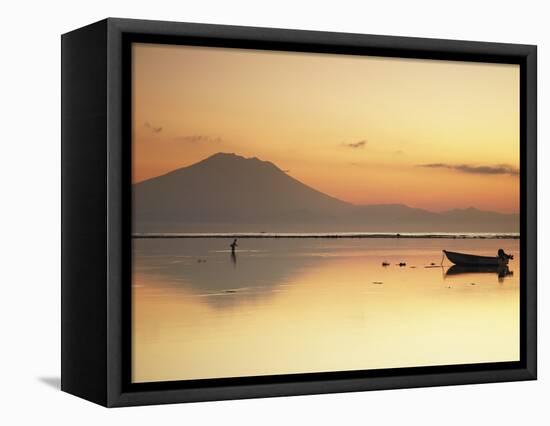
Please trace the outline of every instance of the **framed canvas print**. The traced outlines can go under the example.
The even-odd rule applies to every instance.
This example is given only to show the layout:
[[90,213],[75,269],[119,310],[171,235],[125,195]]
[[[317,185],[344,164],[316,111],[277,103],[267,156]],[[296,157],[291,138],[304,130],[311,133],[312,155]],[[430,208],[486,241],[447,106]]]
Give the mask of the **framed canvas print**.
[[107,19],[62,36],[62,390],[106,406],[119,406],[536,379],[536,46],[117,19]]

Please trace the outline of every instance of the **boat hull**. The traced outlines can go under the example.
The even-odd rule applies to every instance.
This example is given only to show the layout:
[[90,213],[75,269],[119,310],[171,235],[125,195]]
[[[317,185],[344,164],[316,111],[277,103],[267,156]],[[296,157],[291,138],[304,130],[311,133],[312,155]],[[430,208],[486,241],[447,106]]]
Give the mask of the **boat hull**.
[[506,258],[473,255],[443,250],[443,251],[450,262],[460,266],[489,266],[496,267],[503,266],[508,264],[508,259]]

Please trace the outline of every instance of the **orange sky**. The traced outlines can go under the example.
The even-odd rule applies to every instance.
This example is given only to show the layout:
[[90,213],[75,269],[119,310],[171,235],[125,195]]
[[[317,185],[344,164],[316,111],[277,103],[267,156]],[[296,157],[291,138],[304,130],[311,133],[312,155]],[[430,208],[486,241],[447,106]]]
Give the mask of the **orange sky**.
[[133,175],[136,182],[197,162],[217,152],[229,152],[271,161],[297,179],[325,193],[356,204],[397,203],[438,211],[471,206],[486,210],[517,212],[519,208],[519,67],[514,65],[352,56],[145,44],[134,44],[133,49]]

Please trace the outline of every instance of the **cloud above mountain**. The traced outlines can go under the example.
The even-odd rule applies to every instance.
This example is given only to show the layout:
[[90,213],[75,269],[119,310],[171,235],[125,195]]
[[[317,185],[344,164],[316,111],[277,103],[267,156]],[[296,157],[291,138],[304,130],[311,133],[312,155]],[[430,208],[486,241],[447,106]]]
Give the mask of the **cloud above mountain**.
[[145,127],[148,129],[153,133],[158,133],[162,132],[163,128],[161,127],[156,127],[149,122],[145,122],[144,124],[144,128]]
[[367,142],[367,140],[360,140],[360,141],[349,143],[344,143],[343,146],[354,149],[363,148],[366,146]]
[[188,135],[175,137],[174,140],[177,142],[196,144],[200,143],[205,144],[216,143],[220,143],[223,139],[220,137],[215,137],[207,135],[195,134],[197,135]]
[[417,167],[432,168],[440,168],[453,170],[458,171],[464,173],[474,174],[493,175],[508,175],[515,176],[519,175],[519,169],[510,165],[502,164],[495,165],[491,166],[482,166],[463,164],[434,163],[427,164],[421,164]]

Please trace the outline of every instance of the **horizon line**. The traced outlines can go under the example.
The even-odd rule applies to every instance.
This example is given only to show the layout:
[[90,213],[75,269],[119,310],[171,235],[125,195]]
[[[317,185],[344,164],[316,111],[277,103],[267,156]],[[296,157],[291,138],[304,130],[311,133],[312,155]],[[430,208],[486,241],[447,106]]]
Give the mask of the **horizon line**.
[[493,233],[487,232],[408,232],[399,233],[391,232],[312,232],[308,233],[292,232],[190,232],[132,232],[131,237],[137,239],[146,239],[165,238],[169,239],[176,238],[240,238],[244,239],[249,238],[383,238],[393,238],[397,239],[402,238],[445,239],[520,239],[520,233],[516,232],[497,232]]

